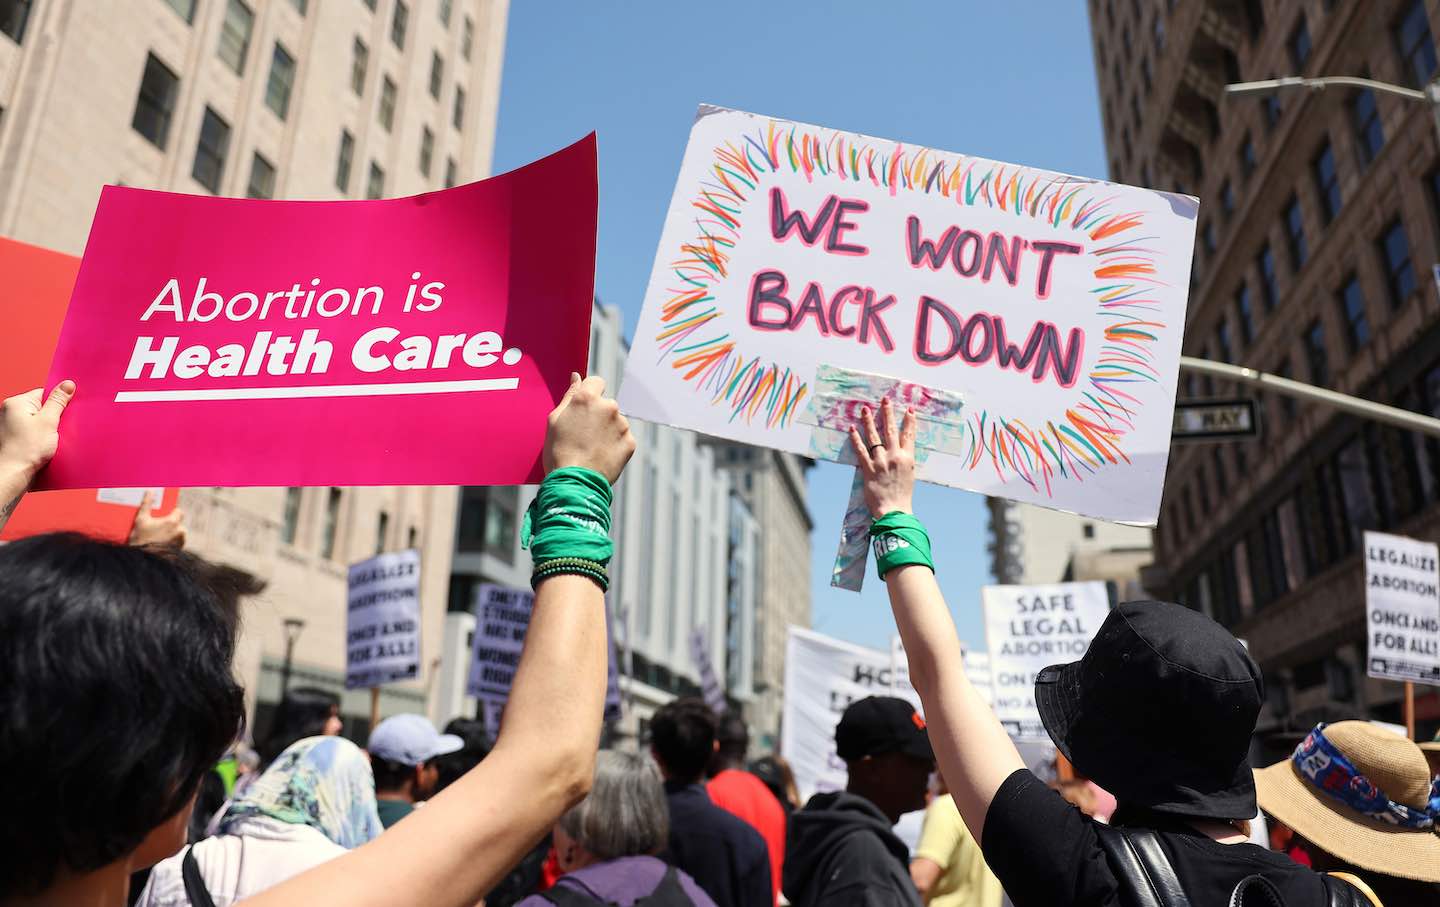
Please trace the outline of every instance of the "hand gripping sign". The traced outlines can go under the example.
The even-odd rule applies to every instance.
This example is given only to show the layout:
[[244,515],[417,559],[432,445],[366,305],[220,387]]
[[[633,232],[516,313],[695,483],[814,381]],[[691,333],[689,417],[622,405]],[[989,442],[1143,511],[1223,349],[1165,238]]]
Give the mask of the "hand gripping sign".
[[924,480],[1116,521],[1153,525],[1158,513],[1169,444],[1198,202],[1194,198],[1067,175],[736,111],[702,105],[692,128],[626,369],[619,401],[628,415],[756,445],[807,455],[815,423],[806,421],[809,401],[822,391],[821,365],[950,393],[965,401],[952,441],[931,449],[919,475]]
[[41,487],[441,484],[505,484],[538,481],[546,415],[564,393],[570,372],[585,370],[593,292],[597,191],[594,135],[535,163],[493,179],[413,197],[387,200],[294,202],[201,197],[114,187],[104,188],[48,381],[74,378],[79,390],[62,423],[60,450],[40,480]]

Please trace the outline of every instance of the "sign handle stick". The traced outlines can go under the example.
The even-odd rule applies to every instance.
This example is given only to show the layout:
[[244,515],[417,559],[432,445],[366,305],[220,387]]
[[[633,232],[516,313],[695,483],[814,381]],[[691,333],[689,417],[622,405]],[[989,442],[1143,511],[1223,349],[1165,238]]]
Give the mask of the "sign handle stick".
[[1407,738],[1411,740],[1415,740],[1416,734],[1415,707],[1415,693],[1413,681],[1404,681],[1404,716]]
[[370,732],[373,733],[380,720],[380,689],[377,685],[370,688],[371,699],[370,706]]

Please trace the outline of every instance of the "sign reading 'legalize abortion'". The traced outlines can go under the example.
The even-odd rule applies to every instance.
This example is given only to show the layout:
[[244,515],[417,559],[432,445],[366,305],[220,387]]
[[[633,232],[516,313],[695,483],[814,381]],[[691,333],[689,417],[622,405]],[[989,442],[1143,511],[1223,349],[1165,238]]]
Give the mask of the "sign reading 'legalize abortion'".
[[41,487],[428,484],[507,484],[538,480],[546,415],[567,388],[570,371],[584,371],[592,302],[597,193],[594,136],[535,163],[488,181],[394,200],[303,202],[222,199],[109,187],[103,191],[48,380],[76,379],[79,390],[62,423],[60,451],[41,478]]
[[628,414],[718,436],[829,459],[840,456],[805,416],[822,365],[845,374],[892,376],[895,386],[930,388],[963,400],[963,422],[920,466],[925,480],[1120,521],[1155,523],[1168,450],[1198,202],[1193,198],[1049,172],[734,111],[703,106],[693,127],[626,369],[620,404]]

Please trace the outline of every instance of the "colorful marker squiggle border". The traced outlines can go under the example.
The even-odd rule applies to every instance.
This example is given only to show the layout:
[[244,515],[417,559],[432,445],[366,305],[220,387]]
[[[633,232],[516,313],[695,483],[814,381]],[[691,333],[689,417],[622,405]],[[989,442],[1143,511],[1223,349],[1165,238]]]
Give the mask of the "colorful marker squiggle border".
[[964,428],[964,463],[971,471],[988,461],[1003,482],[1014,476],[1050,496],[1055,476],[1079,481],[1106,465],[1130,461],[1121,444],[1143,402],[1128,385],[1159,381],[1152,346],[1165,327],[1153,289],[1166,285],[1157,278],[1156,250],[1146,246],[1155,236],[1142,236],[1145,212],[1113,210],[1118,197],[1107,184],[935,151],[854,141],[841,133],[770,120],[768,126],[714,150],[715,160],[691,205],[698,210],[696,239],[683,243],[671,269],[681,286],[670,289],[656,337],[661,356],[715,403],[729,406],[731,421],[762,419],[767,429],[789,425],[809,388],[793,368],[745,354],[722,326],[714,288],[728,276],[727,264],[740,235],[740,210],[765,175],[787,168],[813,182],[817,177],[873,184],[896,196],[901,190],[943,195],[963,206],[983,205],[1082,232],[1094,243],[1109,242],[1086,253],[1095,258],[1093,295],[1100,315],[1109,320],[1099,357],[1078,400],[1058,418],[1033,427],[1019,419],[983,410],[969,413]]

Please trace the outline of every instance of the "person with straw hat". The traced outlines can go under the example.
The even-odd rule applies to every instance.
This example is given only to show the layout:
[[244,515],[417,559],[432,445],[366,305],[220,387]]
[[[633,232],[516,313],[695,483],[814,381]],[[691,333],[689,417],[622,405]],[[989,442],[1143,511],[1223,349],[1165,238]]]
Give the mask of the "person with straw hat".
[[1290,758],[1253,773],[1260,808],[1286,825],[1312,846],[1305,848],[1317,870],[1355,873],[1388,905],[1440,904],[1440,810],[1432,799],[1438,791],[1423,751],[1412,741],[1365,721],[1347,721],[1317,725],[1297,747]]
[[1429,742],[1418,744],[1428,761],[1431,773],[1435,777],[1440,778],[1440,731],[1437,731],[1433,739]]

